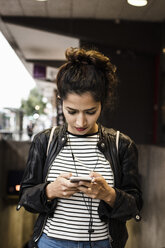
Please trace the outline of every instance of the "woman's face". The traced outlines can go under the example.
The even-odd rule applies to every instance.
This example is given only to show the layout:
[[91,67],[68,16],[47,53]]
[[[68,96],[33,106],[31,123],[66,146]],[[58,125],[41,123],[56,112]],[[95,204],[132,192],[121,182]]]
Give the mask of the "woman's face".
[[66,121],[68,124],[68,131],[74,134],[81,135],[94,133],[98,131],[98,127],[96,123],[96,122],[100,115],[101,109],[101,102],[96,102],[91,94],[92,93],[87,92],[80,95],[79,95],[75,93],[69,93],[66,98],[67,99],[63,100],[63,111]]

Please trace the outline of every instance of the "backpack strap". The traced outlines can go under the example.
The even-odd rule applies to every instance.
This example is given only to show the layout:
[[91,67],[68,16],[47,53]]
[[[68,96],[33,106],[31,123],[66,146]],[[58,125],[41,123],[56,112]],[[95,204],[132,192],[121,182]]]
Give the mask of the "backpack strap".
[[56,127],[54,127],[56,126],[52,127],[51,132],[49,138],[47,149],[46,156],[48,156],[48,155],[50,144],[52,140],[54,132]]
[[118,154],[119,140],[120,131],[117,131],[116,134],[116,144],[117,154]]

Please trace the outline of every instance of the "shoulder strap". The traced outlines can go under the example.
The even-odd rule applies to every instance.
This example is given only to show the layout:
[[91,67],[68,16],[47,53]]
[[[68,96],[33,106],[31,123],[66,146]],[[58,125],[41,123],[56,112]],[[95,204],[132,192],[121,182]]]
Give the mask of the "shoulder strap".
[[117,131],[116,134],[116,143],[117,155],[118,153],[119,139],[120,131]]
[[49,138],[47,149],[46,156],[48,156],[48,153],[50,145],[51,142],[53,137],[54,131],[56,127],[54,127],[56,126],[52,127],[51,132]]

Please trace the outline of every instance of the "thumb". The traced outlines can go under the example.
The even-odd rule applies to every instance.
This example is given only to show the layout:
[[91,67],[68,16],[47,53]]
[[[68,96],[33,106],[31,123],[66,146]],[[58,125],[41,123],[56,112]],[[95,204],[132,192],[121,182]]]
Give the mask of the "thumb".
[[103,177],[101,176],[97,176],[99,177],[95,177],[93,180],[93,182],[94,182],[98,184],[103,184]]
[[96,178],[96,177],[100,177],[102,175],[97,172],[91,171],[90,174],[90,176]]

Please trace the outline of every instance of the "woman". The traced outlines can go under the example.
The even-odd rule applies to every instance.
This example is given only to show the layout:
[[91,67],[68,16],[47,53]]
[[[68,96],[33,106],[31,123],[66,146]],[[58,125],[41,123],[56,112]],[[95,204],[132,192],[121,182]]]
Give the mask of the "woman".
[[[118,148],[118,152],[116,145],[116,131],[112,129],[107,129],[97,123],[99,117],[106,103],[109,101],[113,102],[114,90],[117,83],[115,71],[115,67],[111,63],[109,59],[97,51],[71,48],[66,50],[66,58],[69,61],[60,68],[57,77],[57,84],[59,96],[62,102],[64,115],[66,122],[63,126],[57,127],[54,132],[47,154],[48,143],[50,135],[51,129],[43,131],[36,136],[32,143],[24,176],[21,184],[20,199],[18,210],[23,205],[26,210],[39,214],[34,230],[33,238],[29,243],[29,247],[34,247],[45,248],[52,247],[65,248],[86,247],[120,248],[124,247],[127,239],[127,233],[125,224],[127,220],[133,217],[138,220],[140,219],[139,213],[142,204],[137,163],[137,150],[135,145],[131,139],[124,134],[120,134]],[[89,177],[89,181],[82,180],[74,182],[70,179],[75,176]]]

